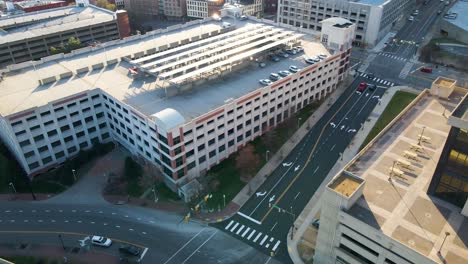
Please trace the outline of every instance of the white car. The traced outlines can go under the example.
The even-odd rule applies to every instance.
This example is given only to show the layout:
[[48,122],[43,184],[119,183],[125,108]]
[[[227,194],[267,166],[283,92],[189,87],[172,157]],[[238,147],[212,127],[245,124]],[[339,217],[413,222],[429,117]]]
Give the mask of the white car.
[[414,21],[414,17],[412,16],[411,15],[408,19],[408,21]]
[[283,71],[279,71],[278,74],[283,77],[285,77],[291,75],[291,72],[285,70]]
[[314,64],[317,62],[313,59],[307,58],[305,58],[305,62],[309,64]]
[[273,83],[268,79],[262,79],[258,81],[260,82],[260,84],[267,86]]
[[102,236],[93,236],[91,240],[92,244],[99,246],[106,247],[110,247],[112,243],[112,240]]
[[269,80],[276,81],[278,80],[281,79],[281,76],[275,73],[271,73],[269,77],[271,79]]
[[295,73],[299,71],[300,69],[297,67],[293,65],[292,64],[289,68],[289,71]]

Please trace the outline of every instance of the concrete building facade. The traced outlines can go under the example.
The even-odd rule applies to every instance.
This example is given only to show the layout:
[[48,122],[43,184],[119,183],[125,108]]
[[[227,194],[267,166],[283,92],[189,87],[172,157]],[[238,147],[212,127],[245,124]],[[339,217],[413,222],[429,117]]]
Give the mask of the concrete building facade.
[[411,9],[416,2],[412,0],[362,0],[358,1],[338,0],[278,0],[278,20],[280,24],[285,24],[305,28],[317,33],[321,31],[321,21],[331,17],[342,17],[347,19],[356,24],[356,30],[355,41],[357,45],[373,46],[387,34],[398,19]]
[[84,5],[82,6],[70,6],[46,10],[7,17],[0,20],[0,27],[3,31],[0,40],[0,67],[21,62],[39,59],[51,55],[51,48],[60,46],[67,42],[70,37],[77,37],[83,43],[99,41],[100,42],[122,38],[129,36],[130,30],[127,13],[122,10],[116,13],[90,5]]
[[[26,64],[12,66],[0,84],[1,98],[1,135],[27,173],[32,176],[55,167],[82,149],[86,149],[96,142],[114,140],[132,152],[160,168],[169,187],[175,190],[198,177],[253,139],[264,133],[313,101],[319,100],[335,89],[337,85],[348,73],[350,48],[329,52],[325,45],[298,32],[256,20],[241,21],[224,17],[222,22],[206,20],[192,22],[140,36],[134,36],[124,41],[115,41],[107,46],[85,51],[77,51],[75,56],[69,57],[58,56],[31,67]],[[327,54],[327,58],[313,65],[305,64],[299,54],[297,59],[288,58],[280,62],[270,62],[267,55],[274,50],[299,44],[303,46],[307,56]],[[259,85],[258,80],[287,67],[295,65],[302,70],[266,86]],[[3,94],[20,82],[24,89],[34,91],[38,82],[47,87],[41,92],[32,92],[24,99],[21,93]],[[266,61],[268,67],[260,68],[256,61]],[[107,71],[101,70],[118,62],[118,66]],[[71,71],[63,72],[62,63]],[[23,78],[29,74],[39,79]],[[82,77],[69,79],[74,74]],[[100,71],[98,75],[88,73]],[[232,26],[226,27],[227,20]],[[217,81],[222,76],[223,82]],[[56,82],[61,79],[69,81]]]

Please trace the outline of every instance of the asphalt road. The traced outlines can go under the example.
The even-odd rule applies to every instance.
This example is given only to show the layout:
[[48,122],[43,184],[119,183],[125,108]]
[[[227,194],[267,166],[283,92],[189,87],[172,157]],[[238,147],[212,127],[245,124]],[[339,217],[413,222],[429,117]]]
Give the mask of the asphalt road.
[[103,251],[111,254],[118,255],[118,245],[128,243],[141,248],[143,252],[147,247],[142,263],[261,263],[279,263],[274,260],[243,243],[211,227],[193,222],[188,223],[182,222],[180,216],[170,214],[142,208],[110,205],[100,206],[70,204],[66,205],[37,202],[1,202],[0,207],[0,246],[22,243],[50,244],[60,246],[57,234],[61,234],[66,247],[80,247],[80,241],[91,235],[102,235],[111,238],[114,242],[111,248],[106,249],[92,246],[92,250]]
[[[366,69],[366,73],[373,73],[376,77],[385,79],[398,84],[407,84],[418,87],[430,87],[430,81],[423,78],[419,79],[407,79],[407,76],[420,65],[416,65],[411,60],[416,54],[420,44],[424,41],[424,37],[432,26],[448,9],[444,4],[438,0],[430,0],[426,6],[422,4],[416,7],[419,11],[419,15],[415,16],[415,21],[408,21],[408,16],[404,17],[405,21],[404,25],[393,38],[395,41],[389,41],[387,46],[380,52],[374,58]],[[442,14],[436,15],[438,10],[442,10]],[[417,43],[412,45],[409,41]]]
[[285,158],[283,163],[270,175],[264,183],[240,210],[240,213],[225,221],[214,225],[224,232],[264,252],[268,255],[273,255],[283,263],[291,262],[286,246],[286,238],[296,216],[300,214],[313,195],[336,162],[355,134],[366,120],[378,102],[378,98],[384,93],[386,87],[380,87],[373,91],[366,90],[363,94],[354,91],[360,82],[369,80],[359,76],[346,90],[308,133],[291,153]]

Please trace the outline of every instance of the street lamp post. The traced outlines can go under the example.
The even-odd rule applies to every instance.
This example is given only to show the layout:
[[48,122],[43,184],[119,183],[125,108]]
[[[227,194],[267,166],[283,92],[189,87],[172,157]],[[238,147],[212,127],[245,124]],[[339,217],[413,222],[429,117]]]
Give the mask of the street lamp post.
[[297,123],[297,129],[299,129],[300,123],[302,119],[302,118],[299,117]]
[[12,189],[15,195],[17,193],[16,189],[13,183],[11,181],[9,184]]
[[446,238],[451,234],[449,232],[445,232],[445,236],[443,241],[438,251],[438,254],[441,255],[441,250],[446,240]]
[[154,188],[153,186],[152,191],[154,195],[154,202],[157,203],[158,201],[158,199],[156,193],[155,186]]
[[73,177],[74,177],[74,181],[76,181],[77,180],[75,172],[75,169],[72,169]]
[[223,206],[224,204],[223,208],[227,207],[226,206],[225,194],[223,194]]
[[268,155],[270,152],[268,149],[266,152],[266,162],[268,162]]
[[62,235],[60,234],[58,234],[58,237],[61,243],[62,247],[64,251],[66,250],[64,244],[62,237]]

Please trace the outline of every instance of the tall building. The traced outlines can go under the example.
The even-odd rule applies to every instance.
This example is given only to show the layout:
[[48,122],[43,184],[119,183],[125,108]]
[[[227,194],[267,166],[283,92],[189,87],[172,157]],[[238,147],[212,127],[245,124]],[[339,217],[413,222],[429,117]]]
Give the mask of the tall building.
[[411,0],[361,0],[357,1],[345,0],[278,0],[278,19],[279,23],[308,29],[317,32],[321,32],[321,21],[327,18],[334,17],[344,17],[357,25],[355,38],[356,44],[373,46],[387,34],[398,19],[411,9],[415,2]]
[[206,18],[211,17],[216,14],[217,15],[221,15],[221,14],[220,10],[223,9],[225,2],[224,0],[187,0],[187,15],[188,17],[199,18]]
[[68,41],[69,37],[77,37],[83,43],[99,41],[100,42],[122,38],[129,36],[130,28],[128,21],[128,17],[125,11],[113,12],[90,5],[85,2],[81,2],[77,1],[77,6],[69,6],[11,16],[0,19],[0,28],[2,31],[0,41],[0,67],[8,65],[32,60],[36,60],[54,54],[50,51],[52,47],[59,47]]
[[[468,189],[466,163],[466,143],[465,132],[457,127],[467,127],[466,109],[467,97],[466,90],[459,88],[453,89],[456,81],[439,77],[432,86],[452,86],[451,90],[443,100],[440,95],[425,90],[349,163],[327,185],[321,197],[320,219],[314,257],[314,263],[358,263],[398,264],[468,263],[468,208],[467,193]],[[435,196],[427,189],[435,189]],[[453,142],[460,142],[461,146],[455,146]],[[455,108],[450,117],[450,112]]]
[[[136,155],[140,156],[160,168],[169,187],[176,190],[201,175],[250,141],[264,133],[308,104],[322,98],[335,89],[337,85],[348,73],[351,39],[339,44],[338,51],[330,51],[319,41],[299,32],[256,20],[240,20],[224,17],[223,21],[201,20],[116,41],[105,43],[101,46],[76,51],[72,56],[58,55],[33,64],[12,65],[0,85],[1,136],[26,172],[32,176],[58,166],[68,158],[98,142],[114,140]],[[277,51],[301,44],[305,52],[275,61],[270,59]],[[269,79],[270,73],[288,69],[292,64],[300,69],[272,83],[259,84],[259,79]],[[325,53],[328,57],[312,65],[306,64],[302,56],[314,57]]]
[[187,13],[186,0],[124,0],[124,5],[126,10],[133,14],[140,16],[156,17],[159,18],[165,17],[168,19],[180,19],[186,16]]

